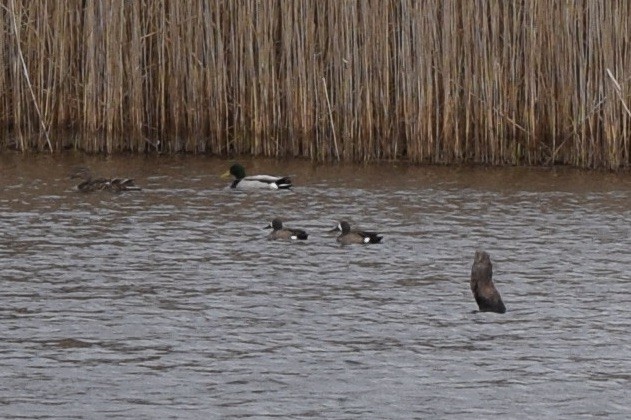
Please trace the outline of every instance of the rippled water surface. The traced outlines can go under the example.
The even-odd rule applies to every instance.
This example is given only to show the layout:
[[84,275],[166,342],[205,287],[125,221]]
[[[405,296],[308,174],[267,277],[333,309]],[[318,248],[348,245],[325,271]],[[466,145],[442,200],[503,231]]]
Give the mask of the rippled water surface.
[[[243,161],[250,173],[292,174],[294,191],[242,193],[225,189],[229,181],[219,177],[231,162],[200,157],[96,158],[0,155],[0,333],[0,416],[52,418],[217,418],[234,417],[327,418],[527,418],[631,417],[631,176],[565,170],[416,167],[403,164],[315,166],[305,161]],[[494,263],[494,280],[509,311],[505,314],[478,313],[468,283],[474,250],[487,249]],[[144,191],[124,194],[97,193],[86,195],[75,191],[67,172],[77,163],[89,164],[98,175],[134,176]],[[381,245],[339,247],[329,231],[341,218],[385,236]],[[311,236],[305,243],[266,241],[264,228],[273,216],[282,216],[288,226],[305,228]]]

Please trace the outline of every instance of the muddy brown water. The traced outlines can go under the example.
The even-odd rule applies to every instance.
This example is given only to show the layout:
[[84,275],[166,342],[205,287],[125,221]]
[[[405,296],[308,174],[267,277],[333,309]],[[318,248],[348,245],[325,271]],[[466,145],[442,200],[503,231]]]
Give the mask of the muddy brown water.
[[[225,188],[230,182],[219,177],[231,162],[203,157],[126,157],[111,158],[0,155],[0,416],[46,418],[374,418],[593,417],[631,417],[631,176],[557,169],[416,167],[403,164],[316,165],[303,161],[242,160],[249,173],[291,174],[295,185],[294,191],[240,193]],[[487,249],[494,263],[494,279],[508,309],[505,315],[476,313],[468,282],[474,250]],[[77,163],[86,163],[99,175],[133,176],[144,189],[140,193],[77,193],[66,173]],[[381,245],[340,247],[328,231],[341,218],[385,236]],[[274,215],[282,217],[288,226],[304,228],[311,235],[305,243],[267,242],[264,227]]]

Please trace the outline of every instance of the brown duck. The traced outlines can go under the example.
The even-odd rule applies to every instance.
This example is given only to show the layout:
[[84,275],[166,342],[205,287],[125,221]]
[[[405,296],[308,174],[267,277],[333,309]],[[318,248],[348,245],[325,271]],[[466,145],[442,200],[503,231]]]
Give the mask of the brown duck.
[[77,187],[78,191],[85,193],[104,190],[113,192],[130,191],[138,191],[142,188],[136,186],[133,179],[123,178],[113,178],[109,179],[105,178],[94,178],[90,169],[84,166],[77,166],[71,171],[70,178],[83,180]]
[[296,240],[305,240],[308,238],[308,234],[304,230],[300,229],[290,228],[284,228],[283,225],[282,220],[275,218],[271,222],[266,228],[271,228],[274,230],[268,235],[268,239],[273,240],[277,239]]
[[343,245],[358,244],[381,243],[382,237],[378,233],[358,230],[351,230],[350,224],[346,221],[340,221],[337,226],[330,231],[331,232],[338,231],[342,233],[337,237],[337,241]]

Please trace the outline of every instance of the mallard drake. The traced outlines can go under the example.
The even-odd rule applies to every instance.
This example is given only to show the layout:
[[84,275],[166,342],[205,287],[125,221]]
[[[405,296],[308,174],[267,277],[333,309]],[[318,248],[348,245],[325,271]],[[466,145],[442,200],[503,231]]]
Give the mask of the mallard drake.
[[114,192],[129,191],[138,191],[142,188],[136,186],[133,179],[123,178],[113,178],[109,179],[105,178],[94,178],[90,169],[84,166],[80,166],[73,168],[70,177],[72,179],[79,179],[83,180],[76,188],[81,192],[91,192],[105,190]]
[[281,220],[275,217],[266,228],[271,228],[274,230],[268,235],[268,239],[273,240],[277,239],[300,240],[305,240],[308,238],[308,234],[304,230],[300,229],[287,228],[283,228],[283,224]]
[[382,238],[377,233],[364,231],[355,230],[351,230],[349,222],[344,221],[340,221],[339,223],[331,232],[339,231],[342,233],[337,237],[337,241],[343,245],[355,244],[359,244],[380,243]]
[[478,250],[475,254],[471,272],[470,286],[476,301],[481,312],[489,312],[506,313],[506,308],[497,289],[496,288],[492,279],[492,265],[489,254],[484,251]]
[[263,175],[246,176],[246,172],[243,166],[235,162],[222,176],[223,179],[232,175],[236,178],[229,187],[233,189],[288,189],[292,187],[292,183],[289,177],[282,177]]

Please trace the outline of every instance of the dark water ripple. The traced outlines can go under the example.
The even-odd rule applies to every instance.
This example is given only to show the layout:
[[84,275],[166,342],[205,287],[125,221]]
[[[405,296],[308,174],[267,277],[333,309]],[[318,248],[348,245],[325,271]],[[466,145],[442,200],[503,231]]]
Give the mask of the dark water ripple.
[[[183,418],[264,417],[362,418],[487,417],[530,418],[629,417],[631,380],[631,283],[628,269],[631,265],[631,181],[627,176],[513,169],[500,170],[396,167],[392,165],[311,167],[302,163],[249,162],[254,172],[290,172],[298,185],[292,192],[247,194],[225,190],[226,181],[217,178],[229,163],[203,158],[91,161],[100,171],[134,175],[145,189],[140,194],[77,194],[65,176],[74,160],[43,157],[3,162],[0,204],[0,256],[2,289],[0,309],[0,416],[5,417],[58,418]],[[485,248],[493,258],[495,279],[509,310],[505,315],[477,314],[467,281],[475,248]],[[329,231],[341,217],[385,235],[383,245],[340,248]],[[283,217],[288,225],[304,228],[312,235],[306,243],[267,242],[264,227],[274,215]]]

